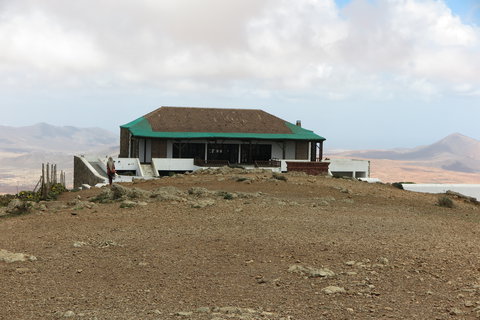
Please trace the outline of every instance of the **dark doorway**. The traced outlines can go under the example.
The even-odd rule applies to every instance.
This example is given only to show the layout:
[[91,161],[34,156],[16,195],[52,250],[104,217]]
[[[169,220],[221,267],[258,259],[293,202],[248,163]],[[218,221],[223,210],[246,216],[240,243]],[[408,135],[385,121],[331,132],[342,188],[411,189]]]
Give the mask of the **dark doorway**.
[[207,160],[225,160],[230,162],[228,163],[238,163],[238,154],[239,144],[208,144],[207,149]]
[[190,158],[205,159],[205,144],[203,143],[173,143],[173,158]]
[[266,161],[271,160],[272,150],[272,145],[266,144],[242,144],[241,149],[241,163],[245,163],[250,164],[254,163],[256,161]]

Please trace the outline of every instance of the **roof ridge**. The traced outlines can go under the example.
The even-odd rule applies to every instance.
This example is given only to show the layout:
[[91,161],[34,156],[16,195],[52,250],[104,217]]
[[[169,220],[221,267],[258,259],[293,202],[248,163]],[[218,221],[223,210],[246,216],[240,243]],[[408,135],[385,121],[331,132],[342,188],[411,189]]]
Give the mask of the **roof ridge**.
[[187,109],[201,109],[220,110],[234,110],[243,111],[247,110],[267,112],[261,109],[255,109],[238,107],[230,108],[211,107],[207,107],[187,106],[162,106],[149,113],[151,113],[157,111],[158,109],[165,108]]

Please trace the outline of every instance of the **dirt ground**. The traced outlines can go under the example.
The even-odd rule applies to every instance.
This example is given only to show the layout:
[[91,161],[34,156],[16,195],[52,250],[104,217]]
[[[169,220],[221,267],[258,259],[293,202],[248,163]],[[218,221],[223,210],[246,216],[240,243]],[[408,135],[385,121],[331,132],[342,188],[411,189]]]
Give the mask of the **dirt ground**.
[[173,176],[153,181],[142,181],[111,189],[106,188],[64,193],[57,201],[41,204],[30,214],[4,216],[0,220],[0,319],[275,319],[474,319],[480,316],[480,206],[454,198],[454,209],[437,206],[438,195],[413,193],[382,184],[370,184],[351,180],[286,174],[287,181],[266,172],[234,172]]

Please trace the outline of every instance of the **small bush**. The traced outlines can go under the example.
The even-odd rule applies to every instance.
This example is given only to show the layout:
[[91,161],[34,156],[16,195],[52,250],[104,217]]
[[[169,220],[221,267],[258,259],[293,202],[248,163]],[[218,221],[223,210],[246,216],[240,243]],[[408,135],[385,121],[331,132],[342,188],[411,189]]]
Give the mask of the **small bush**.
[[403,190],[404,190],[403,185],[404,184],[416,184],[413,182],[395,182],[391,184],[393,187]]
[[273,171],[272,177],[275,179],[283,181],[287,181],[288,180],[287,177],[281,174],[274,172]]
[[228,167],[233,169],[236,168],[241,169],[245,169],[245,167],[241,165],[237,164],[232,164],[228,165]]
[[392,186],[399,189],[404,190],[402,183],[398,182],[394,182],[393,184],[392,182]]
[[227,192],[226,192],[223,197],[225,200],[232,200],[234,198],[232,194]]
[[57,183],[52,186],[50,191],[48,194],[47,199],[50,200],[56,200],[58,196],[59,195],[68,190],[61,184]]
[[41,198],[40,192],[26,191],[22,191],[17,194],[17,198],[23,201],[33,201],[37,202],[41,200],[40,198]]
[[223,199],[228,200],[232,200],[236,197],[231,193],[226,191],[220,191],[216,193],[218,194],[217,195],[221,197],[223,197]]
[[453,208],[454,207],[454,203],[453,202],[449,197],[445,196],[442,196],[438,198],[437,203],[438,206],[449,208]]
[[13,199],[15,198],[15,196],[11,194],[7,194],[3,195],[0,195],[0,207],[4,207],[8,206],[9,202]]

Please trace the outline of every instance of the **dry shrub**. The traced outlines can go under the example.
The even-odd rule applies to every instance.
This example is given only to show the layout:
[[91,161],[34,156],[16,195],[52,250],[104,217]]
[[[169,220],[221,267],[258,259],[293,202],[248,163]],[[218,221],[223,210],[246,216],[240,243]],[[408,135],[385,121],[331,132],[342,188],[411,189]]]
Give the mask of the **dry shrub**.
[[437,203],[438,206],[448,208],[452,208],[454,207],[454,203],[453,202],[449,197],[446,196],[442,196],[438,198]]

